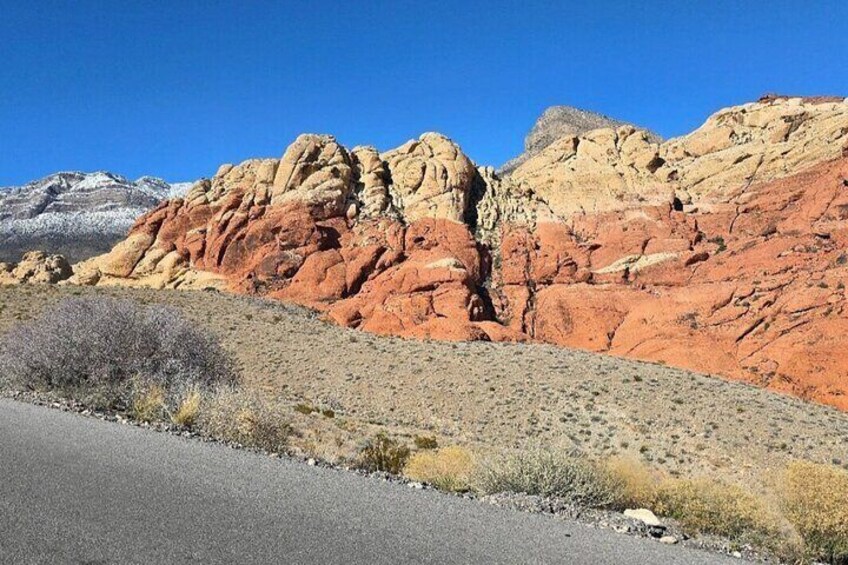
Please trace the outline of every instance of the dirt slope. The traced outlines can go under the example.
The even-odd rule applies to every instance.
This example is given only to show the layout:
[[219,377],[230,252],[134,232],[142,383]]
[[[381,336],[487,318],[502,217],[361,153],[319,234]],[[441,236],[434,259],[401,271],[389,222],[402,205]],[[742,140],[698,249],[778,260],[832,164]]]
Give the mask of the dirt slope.
[[118,288],[83,288],[28,285],[0,288],[0,332],[49,308],[51,303],[70,295],[100,293],[171,304],[218,336],[239,361],[247,383],[297,402],[333,408],[337,416],[331,421],[314,414],[314,424],[347,429],[368,425],[403,435],[436,434],[442,444],[460,442],[492,449],[540,443],[579,449],[596,456],[618,454],[647,459],[651,465],[674,473],[731,476],[745,482],[760,483],[791,457],[848,465],[848,414],[750,386],[667,367],[545,345],[527,345],[474,342],[430,342],[377,336],[329,325],[306,310],[273,301],[212,292],[181,292]]

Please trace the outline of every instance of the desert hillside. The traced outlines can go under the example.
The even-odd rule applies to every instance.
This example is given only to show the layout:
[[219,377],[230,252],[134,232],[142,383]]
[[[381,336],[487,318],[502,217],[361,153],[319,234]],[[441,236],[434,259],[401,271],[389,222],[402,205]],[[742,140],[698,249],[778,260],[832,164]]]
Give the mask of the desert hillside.
[[104,255],[74,266],[71,283],[169,288],[219,288],[245,294],[265,296],[312,307],[337,324],[379,334],[419,338],[550,343],[650,361],[728,377],[848,409],[846,366],[848,247],[848,102],[841,98],[770,97],[718,111],[693,133],[661,143],[649,132],[628,125],[559,137],[505,176],[475,165],[448,137],[431,132],[385,153],[370,147],[345,148],[329,135],[301,135],[280,157],[221,166],[213,178],[196,183],[185,197],[169,200],[139,220],[126,239]]
[[575,449],[597,459],[617,455],[647,462],[656,469],[683,476],[713,476],[758,488],[772,480],[789,460],[801,459],[848,466],[848,415],[828,407],[812,405],[789,396],[678,369],[539,344],[424,341],[377,336],[327,324],[306,309],[270,300],[215,292],[27,285],[0,288],[0,335],[15,325],[48,312],[59,300],[72,296],[107,295],[173,306],[216,337],[237,360],[245,388],[259,388],[290,403],[332,410],[336,416],[327,419],[318,411],[310,416],[288,415],[305,437],[291,441],[327,458],[352,457],[362,437],[384,429],[396,437],[435,436],[441,445],[459,444],[491,451],[547,445],[565,450]]

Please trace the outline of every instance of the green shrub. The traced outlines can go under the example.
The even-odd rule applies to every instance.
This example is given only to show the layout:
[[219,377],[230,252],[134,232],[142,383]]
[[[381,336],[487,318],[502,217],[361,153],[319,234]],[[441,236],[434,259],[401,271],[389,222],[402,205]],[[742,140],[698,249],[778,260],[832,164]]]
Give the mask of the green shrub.
[[356,462],[358,467],[371,472],[380,471],[395,474],[400,474],[409,458],[410,452],[409,448],[400,444],[381,432],[373,438],[368,440],[359,453]]
[[434,449],[438,448],[438,443],[436,438],[432,436],[414,436],[414,443],[417,449],[424,450]]

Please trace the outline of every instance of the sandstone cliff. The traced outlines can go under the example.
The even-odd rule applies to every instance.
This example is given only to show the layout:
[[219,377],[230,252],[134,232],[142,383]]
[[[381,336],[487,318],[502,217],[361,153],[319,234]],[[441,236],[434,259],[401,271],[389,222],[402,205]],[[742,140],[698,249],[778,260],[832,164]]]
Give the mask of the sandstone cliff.
[[317,309],[338,324],[383,334],[444,339],[536,340],[660,362],[748,381],[848,409],[846,370],[848,244],[848,101],[773,97],[718,112],[692,134],[660,144],[649,133],[627,126],[562,136],[503,178],[487,167],[476,167],[449,138],[431,132],[383,154],[368,146],[348,150],[330,136],[302,135],[280,157],[222,166],[214,178],[197,183],[184,198],[173,199],[146,215],[110,253],[75,266],[72,281],[81,284],[128,284],[174,288],[218,287],[297,302]]

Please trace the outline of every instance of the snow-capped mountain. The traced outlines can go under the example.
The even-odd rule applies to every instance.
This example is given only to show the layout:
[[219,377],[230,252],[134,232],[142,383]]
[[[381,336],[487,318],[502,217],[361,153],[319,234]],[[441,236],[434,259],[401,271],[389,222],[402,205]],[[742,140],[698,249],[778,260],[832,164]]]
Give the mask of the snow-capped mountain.
[[93,173],[73,172],[59,172],[19,187],[0,188],[0,261],[16,261],[24,250],[36,249],[65,254],[73,262],[105,251],[124,236],[137,218],[164,200],[184,195],[193,183],[168,183],[162,179],[146,176],[133,181],[119,175],[103,171]]

